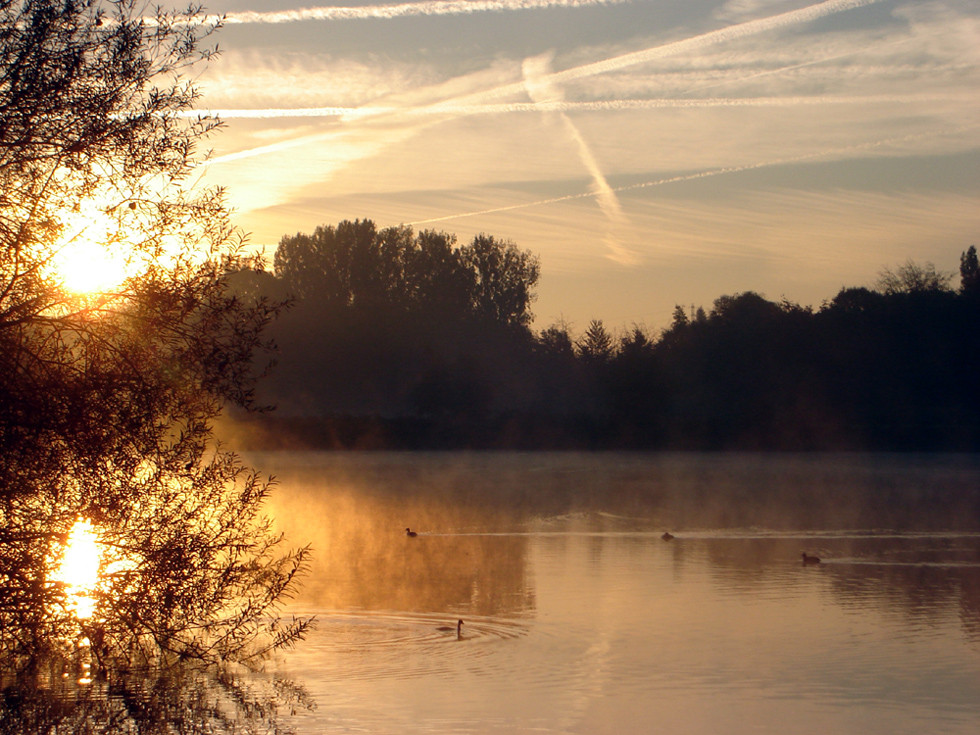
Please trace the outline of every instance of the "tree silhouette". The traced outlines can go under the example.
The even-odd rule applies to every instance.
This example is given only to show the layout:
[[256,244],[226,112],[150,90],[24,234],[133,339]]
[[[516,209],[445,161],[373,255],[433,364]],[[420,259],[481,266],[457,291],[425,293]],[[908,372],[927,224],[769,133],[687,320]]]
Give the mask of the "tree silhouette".
[[919,264],[909,258],[905,263],[893,270],[886,267],[880,273],[876,286],[879,291],[888,295],[903,293],[916,293],[934,291],[949,291],[952,274],[939,272],[932,263]]
[[[303,564],[305,552],[287,553],[260,510],[270,485],[213,441],[212,424],[226,403],[253,406],[253,357],[264,348],[262,331],[279,307],[264,298],[239,299],[229,288],[230,274],[257,267],[241,255],[219,191],[190,189],[184,183],[197,163],[196,145],[217,121],[184,117],[198,96],[182,72],[212,55],[202,44],[212,29],[195,15],[161,11],[144,21],[142,5],[128,0],[108,3],[55,0],[25,0],[0,6],[0,368],[0,652],[4,668],[34,665],[47,654],[69,652],[83,635],[101,666],[130,665],[172,657],[210,662],[253,656],[301,636],[306,623],[279,623],[273,614]],[[121,252],[131,269],[123,282],[94,293],[71,293],[55,263],[95,218],[105,224],[94,246]],[[91,592],[95,609],[88,618],[72,612],[68,587],[51,570],[74,526],[82,520],[91,525],[101,550],[101,576]]]
[[612,356],[614,351],[613,340],[605,328],[601,320],[592,319],[588,328],[577,344],[578,354],[589,363],[602,364],[608,361]]
[[967,250],[961,254],[960,265],[961,287],[961,293],[968,294],[975,294],[980,292],[980,262],[978,258],[976,246],[971,245]]
[[407,262],[406,274],[412,303],[418,305],[427,316],[441,315],[457,319],[470,312],[475,286],[475,276],[462,260],[454,235],[432,231],[421,231],[417,237],[416,246]]
[[475,275],[474,305],[476,312],[496,322],[525,328],[531,322],[532,314],[527,310],[534,297],[533,289],[539,279],[540,267],[538,258],[527,251],[520,251],[513,242],[497,241],[491,236],[481,234],[460,251],[462,259]]
[[559,322],[542,330],[538,337],[538,342],[543,353],[554,358],[570,361],[575,356],[575,347],[567,325]]
[[[278,326],[291,325],[288,336],[280,331],[284,366],[291,351],[302,357],[292,389],[280,383],[282,401],[327,415],[328,422],[351,416],[359,419],[372,446],[391,439],[396,446],[647,447],[786,449],[848,449],[970,448],[980,445],[976,365],[976,302],[949,288],[950,275],[911,260],[895,269],[884,269],[874,287],[845,287],[818,311],[784,300],[776,303],[752,291],[719,296],[709,309],[675,307],[670,325],[655,338],[635,326],[616,339],[597,318],[577,337],[562,323],[531,334],[529,309],[538,275],[537,257],[486,234],[459,248],[454,235],[399,227],[377,232],[373,262],[388,290],[381,300],[357,296],[341,311],[297,309]],[[961,275],[969,285],[975,248],[961,256]]]

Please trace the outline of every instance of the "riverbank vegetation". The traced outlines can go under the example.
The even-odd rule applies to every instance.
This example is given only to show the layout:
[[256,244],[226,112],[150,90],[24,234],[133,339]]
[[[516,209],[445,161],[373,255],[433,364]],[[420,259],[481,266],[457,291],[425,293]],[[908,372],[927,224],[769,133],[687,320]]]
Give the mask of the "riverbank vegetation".
[[303,635],[306,621],[280,621],[274,613],[303,568],[306,551],[286,551],[261,510],[271,485],[214,441],[212,425],[227,404],[247,410],[254,406],[253,383],[266,327],[279,305],[263,298],[245,303],[229,293],[228,274],[254,265],[242,255],[219,191],[194,188],[189,182],[201,159],[197,146],[216,126],[215,120],[187,116],[198,96],[184,74],[212,56],[206,40],[213,29],[195,10],[144,17],[145,5],[134,1],[21,0],[0,4],[0,494],[0,681],[44,685],[44,670],[84,665],[83,680],[182,661],[211,665],[247,661]]
[[554,448],[849,450],[980,450],[980,344],[975,336],[980,320],[976,247],[962,252],[959,277],[913,261],[882,271],[871,286],[846,287],[816,308],[746,292],[720,296],[708,307],[676,307],[671,324],[657,334],[639,327],[616,333],[595,318],[580,335],[560,323],[535,331],[530,311],[539,272],[535,255],[487,235],[460,245],[451,234],[398,227],[379,230],[365,219],[283,238],[275,257],[275,273],[252,270],[239,274],[237,288],[244,297],[295,298],[293,308],[272,326],[280,362],[262,397],[280,412],[234,425],[237,438],[251,446],[354,448]]

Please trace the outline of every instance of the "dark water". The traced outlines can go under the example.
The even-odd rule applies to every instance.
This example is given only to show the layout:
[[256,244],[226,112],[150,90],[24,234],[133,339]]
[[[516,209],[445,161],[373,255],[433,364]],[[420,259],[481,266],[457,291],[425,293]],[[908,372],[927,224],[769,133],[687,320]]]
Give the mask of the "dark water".
[[[281,656],[273,667],[304,686],[317,705],[284,718],[297,732],[542,733],[662,732],[701,733],[974,733],[980,731],[980,458],[957,456],[923,457],[869,455],[391,454],[275,453],[249,458],[281,480],[272,508],[292,541],[313,543],[317,559],[294,611],[318,615],[319,627],[302,646]],[[803,566],[802,551],[822,557],[820,565]],[[666,528],[677,536],[667,543],[660,538]],[[464,619],[460,640],[453,626]]]

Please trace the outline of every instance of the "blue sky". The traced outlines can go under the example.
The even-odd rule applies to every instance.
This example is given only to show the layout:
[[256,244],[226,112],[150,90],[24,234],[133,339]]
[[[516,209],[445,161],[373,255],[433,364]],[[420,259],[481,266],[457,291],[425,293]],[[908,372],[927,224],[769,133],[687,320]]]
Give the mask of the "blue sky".
[[354,217],[456,232],[462,242],[481,231],[512,240],[542,257],[542,276],[533,310],[540,328],[562,319],[581,332],[594,317],[615,330],[636,323],[655,330],[668,324],[674,304],[710,306],[716,296],[748,290],[817,306],[846,285],[868,285],[882,268],[914,258],[953,272],[980,230],[980,5],[968,1],[780,0],[525,0],[386,3],[338,2],[336,6],[216,0],[206,10],[229,15],[218,37],[223,53],[200,78],[203,108],[220,112],[228,126],[211,141],[215,152],[204,181],[227,186],[237,223],[271,254],[281,236]]

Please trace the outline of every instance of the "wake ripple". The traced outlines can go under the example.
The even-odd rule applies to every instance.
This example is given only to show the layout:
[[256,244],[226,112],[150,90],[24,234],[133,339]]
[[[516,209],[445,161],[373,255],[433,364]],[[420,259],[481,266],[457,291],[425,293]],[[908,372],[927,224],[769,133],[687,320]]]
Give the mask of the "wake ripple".
[[[283,655],[279,663],[290,675],[309,676],[332,691],[341,683],[345,692],[356,693],[370,681],[422,679],[429,677],[454,678],[462,672],[481,672],[498,676],[512,666],[513,648],[506,643],[526,636],[529,628],[518,621],[476,616],[465,616],[461,639],[456,636],[456,617],[447,614],[359,611],[317,611],[308,612],[317,616],[318,625],[301,645]],[[442,625],[452,630],[438,630]]]
[[[413,644],[426,644],[438,642],[487,642],[520,638],[527,634],[527,626],[517,621],[478,616],[463,616],[462,637],[457,641],[455,626],[458,618],[445,614],[375,611],[313,611],[305,614],[317,615],[318,623],[316,636],[318,647],[322,650],[348,650],[353,646],[364,648],[402,647]],[[438,630],[448,626],[451,630]]]

